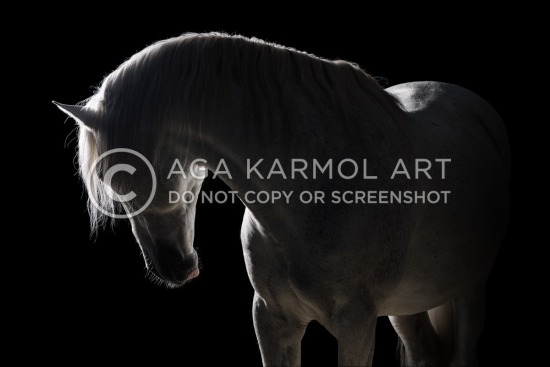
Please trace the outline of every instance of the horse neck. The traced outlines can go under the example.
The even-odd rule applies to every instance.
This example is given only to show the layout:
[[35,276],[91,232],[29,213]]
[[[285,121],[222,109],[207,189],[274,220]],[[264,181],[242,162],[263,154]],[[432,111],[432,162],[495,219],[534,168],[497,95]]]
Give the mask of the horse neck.
[[[234,99],[229,104],[229,108],[220,114],[221,118],[205,120],[201,125],[201,130],[193,133],[195,140],[193,155],[207,160],[209,169],[213,172],[223,158],[233,176],[229,179],[226,175],[219,176],[232,190],[270,190],[276,183],[280,189],[289,188],[288,182],[277,182],[278,177],[270,180],[263,180],[254,175],[247,176],[247,161],[256,162],[262,158],[265,163],[260,167],[264,168],[271,165],[275,159],[279,160],[285,169],[291,158],[321,158],[326,152],[319,148],[324,146],[328,135],[334,135],[334,128],[306,114],[312,109],[300,94],[290,97],[295,100],[300,98],[299,108],[279,114],[277,118],[272,118],[267,111],[255,111],[252,117],[246,107],[247,103],[238,98],[243,98],[244,94],[237,91],[231,94]],[[313,135],[310,126],[319,126]]]
[[[247,177],[247,159],[254,163],[263,158],[269,165],[277,158],[285,170],[289,167],[291,158],[301,158],[309,161],[318,160],[351,158],[356,159],[367,158],[385,160],[379,154],[388,154],[387,150],[380,147],[381,136],[387,136],[396,131],[395,124],[391,123],[392,117],[371,101],[365,100],[364,105],[353,107],[365,111],[364,117],[354,116],[353,121],[346,121],[346,116],[339,115],[329,104],[312,103],[298,87],[293,90],[285,91],[287,100],[292,102],[292,108],[286,109],[283,114],[276,110],[276,118],[271,118],[270,111],[256,111],[254,117],[249,116],[250,111],[246,109],[247,103],[242,101],[245,94],[238,88],[230,94],[233,99],[226,105],[231,106],[220,113],[218,118],[203,120],[200,131],[193,131],[195,141],[201,140],[193,154],[207,160],[209,169],[214,170],[222,158],[227,164],[233,176],[229,181],[225,176],[221,176],[233,190],[249,190],[268,189],[276,184],[280,189],[291,189],[293,184],[292,180],[277,181],[279,177],[269,180],[259,180],[254,177]],[[263,119],[255,119],[258,115],[267,117]],[[379,111],[373,115],[372,110]],[[276,106],[268,108],[282,108]]]
[[[380,112],[380,118],[372,118],[372,110],[381,110],[366,99],[365,105],[354,107],[365,110],[365,119],[355,117],[355,125],[336,113],[326,104],[312,104],[300,90],[287,91],[287,98],[293,101],[294,108],[278,115],[285,118],[270,118],[268,113],[265,120],[254,120],[245,107],[247,103],[239,99],[245,95],[238,90],[230,95],[235,99],[227,104],[230,108],[220,112],[220,118],[202,120],[200,131],[192,131],[195,140],[193,156],[206,159],[208,168],[213,171],[218,167],[222,159],[230,170],[231,178],[226,175],[219,176],[231,189],[237,191],[244,203],[242,195],[246,192],[298,191],[322,189],[325,183],[321,180],[306,180],[285,178],[277,174],[268,179],[265,174],[263,179],[254,174],[247,175],[247,159],[253,164],[261,159],[265,161],[260,165],[264,172],[270,168],[275,159],[279,160],[285,172],[290,172],[292,158],[304,159],[310,164],[315,159],[322,163],[331,158],[335,162],[348,157],[359,162],[366,157],[375,164],[387,167],[387,150],[381,145],[381,136],[390,137],[393,128],[387,123],[392,118]],[[247,207],[260,222],[271,228],[292,227],[295,223],[288,222],[297,208],[279,203],[272,205],[247,204]]]

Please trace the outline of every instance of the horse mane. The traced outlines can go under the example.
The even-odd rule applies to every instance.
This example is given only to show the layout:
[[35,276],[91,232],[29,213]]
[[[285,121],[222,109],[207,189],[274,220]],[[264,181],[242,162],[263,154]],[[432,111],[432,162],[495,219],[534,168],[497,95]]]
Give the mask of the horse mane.
[[[83,103],[86,107],[95,111],[99,119],[99,130],[94,132],[80,128],[79,155],[80,172],[85,182],[92,164],[100,151],[121,147],[136,149],[149,158],[155,167],[167,165],[167,153],[178,147],[191,148],[192,144],[200,143],[201,126],[207,121],[225,122],[221,115],[235,97],[235,85],[241,88],[244,109],[250,118],[244,124],[264,124],[285,123],[287,114],[294,108],[286,90],[299,85],[302,94],[314,106],[332,106],[333,112],[352,128],[365,121],[365,113],[376,117],[382,112],[397,117],[402,111],[396,99],[385,91],[375,80],[355,64],[340,60],[332,61],[290,48],[256,39],[221,33],[187,34],[154,43],[131,57],[105,78],[93,96]],[[88,191],[99,205],[110,210],[117,204],[107,195],[98,175],[93,172],[92,177],[95,189]],[[105,218],[94,206],[89,205],[92,230],[104,223]],[[367,105],[366,101],[371,101],[368,109],[357,106]],[[282,129],[290,133],[291,129]]]

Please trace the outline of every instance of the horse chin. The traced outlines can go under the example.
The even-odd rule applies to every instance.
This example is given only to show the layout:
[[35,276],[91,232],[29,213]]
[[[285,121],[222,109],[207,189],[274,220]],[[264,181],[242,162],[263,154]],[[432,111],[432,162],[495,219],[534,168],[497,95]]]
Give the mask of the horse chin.
[[168,288],[173,289],[181,287],[189,282],[198,276],[200,272],[198,268],[196,268],[191,271],[188,274],[185,280],[176,282],[177,281],[168,280],[164,280],[165,283]]
[[178,281],[180,280],[169,280],[157,274],[153,269],[149,269],[148,273],[149,273],[148,277],[154,284],[159,285],[163,285],[170,289],[174,289],[179,288],[186,284],[198,276],[200,272],[198,267],[191,270],[187,275],[184,280]]
[[181,287],[187,283],[187,281],[185,281],[181,283],[175,283],[170,281],[166,281],[165,279],[164,284],[168,289],[176,289]]

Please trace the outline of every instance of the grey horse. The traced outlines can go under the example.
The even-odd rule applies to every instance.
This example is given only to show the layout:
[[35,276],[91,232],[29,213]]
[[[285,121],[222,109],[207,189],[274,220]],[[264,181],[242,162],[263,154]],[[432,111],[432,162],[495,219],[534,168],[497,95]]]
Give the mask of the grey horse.
[[[340,60],[330,61],[288,48],[245,37],[212,33],[184,35],[154,44],[137,53],[106,78],[96,92],[84,105],[57,105],[80,124],[79,165],[90,197],[92,226],[95,230],[115,206],[123,207],[151,272],[171,286],[179,286],[199,275],[197,254],[193,246],[195,211],[203,177],[195,174],[168,175],[176,158],[185,172],[223,169],[219,175],[246,205],[241,234],[245,263],[255,294],[253,302],[253,318],[264,366],[300,365],[300,341],[309,322],[315,319],[337,338],[339,366],[371,366],[377,317],[388,315],[404,347],[404,364],[411,366],[445,365],[468,366],[476,364],[476,344],[484,323],[484,286],[508,224],[510,156],[506,131],[496,111],[478,95],[458,86],[434,82],[405,83],[385,90],[357,66]],[[245,198],[245,193],[293,192],[292,200],[263,203]],[[321,193],[315,202],[300,200],[300,192]],[[168,200],[173,192],[189,194],[194,200]],[[347,202],[331,200],[333,193],[351,193]],[[143,157],[154,169],[133,170]],[[369,171],[355,176],[356,162],[364,162]],[[139,157],[112,153],[115,149],[139,152]]]

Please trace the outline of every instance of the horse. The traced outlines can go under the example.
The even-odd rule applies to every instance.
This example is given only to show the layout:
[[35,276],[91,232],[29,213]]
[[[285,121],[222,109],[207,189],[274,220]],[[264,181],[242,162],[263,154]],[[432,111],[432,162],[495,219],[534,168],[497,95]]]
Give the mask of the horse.
[[[220,33],[188,34],[154,43],[128,59],[104,79],[91,98],[76,105],[55,104],[79,125],[78,167],[87,190],[92,232],[105,225],[117,210],[128,218],[150,274],[169,287],[179,287],[199,275],[198,256],[193,244],[195,211],[204,175],[224,167],[218,175],[246,206],[240,233],[246,269],[254,289],[253,322],[264,366],[300,365],[300,343],[308,323],[315,319],[337,338],[339,366],[372,365],[377,317],[388,316],[401,342],[403,364],[409,366],[451,365],[470,366],[477,364],[477,342],[484,324],[484,286],[507,227],[509,208],[510,153],[507,132],[497,112],[483,98],[460,86],[437,82],[411,82],[384,89],[355,63],[326,59],[258,39]],[[448,192],[447,201],[432,203],[415,196],[413,202],[310,202],[297,200],[265,202],[244,199],[247,192],[296,192]],[[354,176],[353,163],[367,159],[369,173]],[[168,200],[173,192],[189,196],[189,200]],[[152,169],[134,169],[146,160]],[[333,168],[339,162],[340,175],[328,170]],[[315,177],[305,167],[317,167]],[[416,164],[415,174],[406,173]]]

